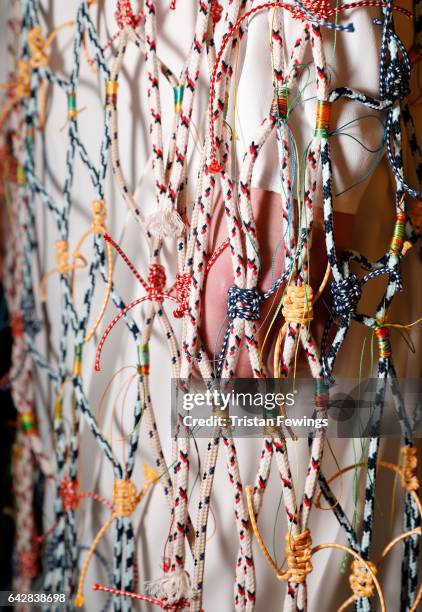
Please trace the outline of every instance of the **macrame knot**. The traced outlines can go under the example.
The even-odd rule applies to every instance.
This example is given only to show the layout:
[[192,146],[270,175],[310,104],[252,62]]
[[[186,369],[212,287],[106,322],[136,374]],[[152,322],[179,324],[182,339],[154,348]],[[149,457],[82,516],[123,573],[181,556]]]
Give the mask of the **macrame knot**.
[[60,274],[65,274],[68,269],[68,242],[64,240],[57,240],[55,243],[56,252],[56,256],[57,270]]
[[16,88],[16,94],[19,99],[28,98],[30,95],[31,67],[29,61],[21,59],[17,63],[17,73]]
[[131,480],[124,479],[126,480],[117,480],[114,482],[113,499],[114,512],[120,517],[128,517],[134,512],[139,502],[135,486]]
[[358,277],[354,274],[351,274],[340,281],[332,281],[330,288],[333,299],[333,310],[335,314],[341,317],[346,317],[353,314],[361,297],[362,291]]
[[163,293],[165,289],[166,280],[166,276],[164,267],[160,264],[151,264],[149,268],[148,277],[148,291],[149,299],[154,302],[155,301],[162,302],[164,298]]
[[28,34],[28,45],[31,58],[30,61],[30,65],[34,68],[47,67],[49,59],[48,50],[48,44],[46,39],[43,34],[40,26],[36,26],[30,30]]
[[151,235],[160,240],[169,237],[177,237],[182,235],[185,230],[185,224],[177,211],[173,205],[165,205],[150,216],[146,222],[146,226]]
[[21,308],[24,328],[26,333],[32,338],[41,330],[41,322],[37,319],[36,315],[35,304],[33,296],[22,298],[21,304]]
[[192,274],[188,273],[181,274],[177,274],[176,277],[175,288],[178,306],[173,312],[174,318],[181,318],[188,313],[189,301],[191,286],[192,278]]
[[230,320],[238,319],[242,319],[250,321],[259,319],[260,296],[256,288],[246,289],[248,288],[241,288],[235,285],[228,289],[228,304],[227,315]]
[[106,231],[106,225],[107,209],[104,200],[97,200],[92,203],[92,214],[93,218],[91,226],[92,230],[95,234],[99,234],[103,235]]
[[401,477],[401,484],[407,492],[416,491],[419,487],[419,481],[417,476],[418,460],[418,452],[416,447],[410,447],[406,446],[401,448],[401,452],[403,456],[402,472]]
[[292,285],[287,287],[285,294],[282,300],[282,313],[286,323],[291,323],[301,325],[308,325],[313,319],[313,293],[312,288],[308,285],[300,285],[302,286]]
[[[303,0],[302,4],[306,10],[310,11],[315,17],[321,20],[327,21],[329,18],[328,7],[329,9],[327,0]],[[292,11],[292,16],[297,19],[303,20],[308,18],[299,7],[295,7]]]
[[20,551],[19,558],[19,565],[18,572],[21,577],[27,580],[31,580],[35,578],[38,574],[37,561],[37,553],[31,550],[25,549]]
[[304,582],[308,574],[312,572],[313,568],[311,561],[312,551],[312,541],[310,531],[307,529],[296,536],[290,533],[286,533],[286,544],[285,551],[287,558],[288,569],[286,573],[286,578],[291,582],[295,584],[300,584]]
[[128,26],[134,29],[138,26],[141,20],[141,15],[134,15],[132,9],[130,0],[118,0],[117,4],[117,8],[115,12],[115,18],[118,25],[120,29],[124,29],[124,27]]
[[61,482],[59,488],[59,495],[63,502],[63,506],[65,511],[75,511],[78,506],[80,498],[79,493],[79,482],[75,479],[69,479],[66,477],[64,477]]
[[[372,576],[360,560],[354,559],[352,563],[352,572],[349,578],[349,582],[353,593],[354,599],[357,600],[362,597],[371,598],[374,593],[374,584]],[[372,562],[367,560],[367,564],[375,575],[377,572],[377,566]]]
[[214,25],[215,24],[219,22],[221,18],[223,10],[223,6],[217,1],[219,0],[211,0],[211,14]]
[[13,338],[15,339],[22,336],[25,330],[24,327],[23,313],[19,310],[19,311],[15,312],[11,318],[10,325],[11,333]]

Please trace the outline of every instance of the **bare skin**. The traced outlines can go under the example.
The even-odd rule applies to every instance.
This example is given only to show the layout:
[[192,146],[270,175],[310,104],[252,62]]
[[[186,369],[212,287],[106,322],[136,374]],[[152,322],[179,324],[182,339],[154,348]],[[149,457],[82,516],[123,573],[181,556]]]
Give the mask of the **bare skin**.
[[[259,189],[251,189],[251,200],[256,222],[258,241],[260,246],[261,272],[257,288],[262,293],[272,285],[272,278],[277,279],[284,270],[285,254],[283,246],[282,211],[281,197],[276,193]],[[226,248],[209,271],[204,287],[200,333],[208,353],[212,359],[214,353],[216,338],[220,334],[216,349],[217,357],[227,322],[226,318],[227,304],[227,291],[233,283],[233,274],[230,250]],[[321,208],[314,208],[314,223],[310,264],[310,282],[315,292],[318,288],[324,276],[327,264],[324,235],[321,223],[323,217]],[[354,216],[343,213],[334,213],[334,219],[337,249],[339,253],[350,247],[352,237]],[[210,252],[214,251],[227,237],[227,229],[224,214],[222,196],[216,204],[211,223]],[[261,308],[260,318],[257,322],[259,346],[261,346],[273,314],[279,302],[282,288],[276,297],[270,297]],[[324,303],[330,300],[326,290],[316,307],[312,328],[316,341],[320,342],[323,328],[328,314],[327,307]],[[273,352],[275,339],[284,319],[279,315],[271,332],[264,351],[263,359],[268,375],[272,374]],[[242,344],[236,372],[238,377],[252,377],[247,351]]]

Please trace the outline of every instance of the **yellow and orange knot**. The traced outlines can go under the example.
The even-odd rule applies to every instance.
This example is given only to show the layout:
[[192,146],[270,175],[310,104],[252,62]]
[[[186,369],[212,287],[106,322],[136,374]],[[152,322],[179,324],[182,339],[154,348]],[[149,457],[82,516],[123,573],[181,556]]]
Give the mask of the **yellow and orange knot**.
[[417,474],[418,468],[418,451],[416,447],[410,447],[406,446],[401,448],[401,453],[403,457],[401,479],[401,483],[403,487],[407,492],[416,491],[419,489],[419,482]]
[[[85,231],[79,240],[73,253],[73,263],[76,264],[76,259],[80,258],[84,259],[80,252],[81,247],[87,238],[92,234],[104,237],[107,230],[106,222],[107,216],[107,208],[104,200],[95,200],[92,204],[92,222],[90,228]],[[88,342],[94,335],[103,318],[109,302],[111,293],[113,276],[113,267],[112,246],[107,242],[105,242],[105,247],[107,259],[108,276],[105,296],[97,318],[91,328],[87,333],[84,340]]]
[[[382,590],[370,563],[363,559],[352,549],[342,544],[330,543],[320,544],[312,547],[312,542],[311,535],[308,529],[298,534],[286,533],[286,539],[287,543],[285,548],[288,569],[284,570],[278,566],[270,554],[264,542],[257,525],[253,503],[253,486],[247,485],[245,489],[249,517],[253,533],[266,560],[273,570],[278,580],[283,581],[288,581],[294,584],[304,584],[308,575],[314,570],[311,561],[312,557],[318,552],[325,549],[337,549],[350,554],[356,561],[356,586],[358,581],[362,582],[361,577],[364,571],[368,572],[370,577],[377,591],[380,600],[382,612],[386,612],[385,601]],[[345,609],[343,605],[338,611]],[[364,568],[360,571],[358,567]],[[355,595],[351,598],[354,600]]]
[[[31,80],[32,70],[42,68],[47,68],[49,61],[49,48],[60,31],[64,28],[75,25],[73,21],[69,21],[54,29],[47,39],[43,34],[41,26],[38,25],[29,30],[27,40],[29,52],[29,59],[19,59],[16,65],[16,76],[2,88],[7,89],[12,95],[0,113],[0,129],[11,111],[18,102],[31,96]],[[46,111],[46,85],[43,79],[41,81],[39,91],[40,104],[39,121],[39,128],[43,129],[45,123]]]
[[[57,266],[42,277],[40,284],[40,300],[46,301],[46,285],[49,278],[54,274],[63,275],[72,272],[70,284],[73,291],[74,281],[74,273],[77,269],[81,269],[87,265],[87,261],[80,251],[83,244],[88,237],[93,234],[101,236],[105,235],[107,229],[106,227],[107,209],[104,200],[95,200],[92,204],[92,221],[90,227],[83,233],[78,242],[72,255],[72,262],[69,261],[69,246],[67,241],[61,240],[56,241],[55,245],[56,251],[56,260]],[[105,296],[97,318],[91,328],[87,333],[84,340],[88,342],[94,335],[103,318],[109,302],[112,286],[113,268],[112,247],[107,241],[105,245],[107,258],[108,276]]]
[[[394,547],[400,542],[412,536],[422,536],[422,531],[420,526],[394,537],[385,547],[376,563],[368,560],[363,560],[357,553],[342,545],[320,545],[320,547],[335,547],[346,551],[354,557],[351,567],[351,573],[349,577],[349,581],[353,594],[339,607],[338,612],[342,612],[361,597],[371,598],[374,594],[374,587],[378,591],[383,612],[385,608],[385,604],[377,577],[380,565]],[[417,476],[418,461],[417,456],[417,449],[413,447],[402,447],[403,462],[401,467],[392,463],[382,460],[377,462],[378,468],[386,468],[399,476],[401,484],[404,490],[411,495],[416,505],[419,516],[422,517],[422,505],[418,495],[419,482]],[[365,461],[338,470],[335,474],[328,479],[328,485],[346,473],[366,466]],[[420,585],[413,604],[409,612],[416,612],[422,600],[422,585]],[[321,508],[320,504],[321,490],[315,500],[315,506]]]
[[[40,283],[39,292],[41,301],[45,302],[47,298],[46,291],[46,285],[49,278],[54,274],[64,275],[76,269],[85,267],[87,263],[86,259],[79,253],[74,254],[74,260],[71,264],[69,261],[69,248],[68,241],[64,240],[58,240],[55,242],[56,256],[56,267],[45,274],[42,278]],[[79,263],[75,261],[79,259]]]
[[134,483],[128,479],[115,480],[113,488],[113,510],[109,517],[100,529],[94,539],[89,550],[88,554],[81,571],[76,595],[74,603],[75,607],[82,607],[84,604],[84,586],[90,562],[101,539],[114,520],[121,518],[128,517],[132,515],[143,498],[151,487],[160,479],[157,471],[153,469],[147,464],[144,465],[144,475],[145,479],[143,487],[138,494]]
[[[362,597],[371,598],[374,593],[374,582],[372,576],[362,564],[357,559],[353,559],[351,567],[352,571],[349,577],[349,583],[352,590],[354,599],[357,600]],[[375,576],[378,571],[376,564],[370,561],[366,561]]]

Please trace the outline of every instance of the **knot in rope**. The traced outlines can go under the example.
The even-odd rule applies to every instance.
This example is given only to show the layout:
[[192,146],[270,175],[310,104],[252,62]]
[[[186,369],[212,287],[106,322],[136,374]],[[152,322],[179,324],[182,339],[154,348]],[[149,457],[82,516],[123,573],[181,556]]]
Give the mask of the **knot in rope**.
[[38,575],[37,562],[37,554],[31,550],[25,549],[20,551],[19,558],[19,573],[22,578],[30,580],[34,579]]
[[351,274],[340,281],[332,281],[330,288],[333,299],[333,309],[335,314],[342,317],[346,317],[353,314],[361,297],[362,291],[358,277],[354,274]]
[[11,333],[13,338],[17,338],[23,335],[25,330],[24,327],[23,313],[19,310],[19,311],[15,312],[11,318],[10,325]]
[[65,511],[75,511],[79,503],[80,496],[79,495],[79,482],[75,479],[69,479],[66,477],[64,477],[61,482],[59,488],[59,495],[63,502],[63,506]]
[[296,536],[290,533],[286,533],[286,546],[285,551],[287,558],[288,569],[286,573],[286,578],[291,582],[295,584],[300,584],[304,582],[308,574],[312,572],[313,568],[311,561],[312,551],[311,552],[312,542],[310,531],[307,529]]
[[33,296],[22,298],[21,304],[21,308],[24,328],[26,333],[31,337],[34,337],[40,331],[41,327],[41,322],[36,318],[35,304]]
[[191,287],[192,277],[192,273],[184,273],[182,274],[177,274],[176,277],[175,288],[178,306],[173,312],[174,318],[181,318],[188,313],[189,300]]
[[287,287],[285,294],[282,300],[282,313],[286,323],[291,323],[301,325],[308,325],[313,319],[313,293],[312,288],[308,285],[300,285],[302,286],[292,285]]
[[[353,593],[354,599],[357,600],[362,597],[371,598],[374,593],[374,584],[372,576],[363,564],[358,559],[354,559],[352,563],[352,572],[349,578],[349,582]],[[377,566],[372,562],[367,560],[367,564],[375,575],[377,572]]]
[[106,231],[106,224],[107,211],[105,203],[103,200],[97,200],[92,203],[92,212],[93,218],[91,226],[92,230],[95,234],[99,234],[103,235]]
[[417,476],[418,460],[418,452],[416,447],[410,447],[406,446],[401,448],[401,452],[403,456],[402,472],[401,477],[401,484],[407,492],[416,491],[419,487],[419,481]]
[[259,319],[260,296],[256,288],[246,289],[234,285],[228,289],[228,304],[227,315],[230,320],[238,319],[251,320],[255,320]]
[[21,59],[17,63],[17,68],[16,93],[17,97],[20,99],[26,98],[30,96],[31,67],[29,61]]
[[222,5],[217,1],[219,0],[211,0],[211,5],[210,10],[212,18],[214,24],[218,23],[220,21],[223,10],[223,9]]
[[148,275],[148,296],[151,301],[155,301],[162,302],[164,298],[163,297],[163,293],[165,288],[166,280],[166,276],[164,267],[160,264],[150,264]]
[[138,504],[138,499],[135,486],[131,480],[124,479],[126,480],[117,480],[114,482],[113,503],[115,513],[120,517],[129,517],[134,511]]
[[68,242],[64,240],[58,240],[55,242],[56,254],[57,269],[60,274],[66,273],[68,268]]
[[[303,0],[301,3],[306,10],[312,13],[313,16],[321,20],[327,21],[329,18],[328,7],[329,9],[327,0]],[[296,19],[303,20],[307,18],[306,14],[302,11],[300,7],[296,6],[292,11],[292,16]]]
[[134,15],[132,9],[130,0],[118,0],[117,4],[117,8],[115,12],[115,18],[118,25],[120,29],[124,29],[124,27],[128,26],[134,29],[138,26],[141,20],[141,15]]
[[30,65],[34,68],[47,67],[49,59],[48,50],[48,43],[42,32],[41,27],[38,25],[31,29],[28,34],[28,45],[31,58],[30,61]]
[[[387,59],[381,67],[380,82],[382,98],[386,97],[391,100],[405,99],[410,94],[410,76],[411,64],[407,53],[400,39],[388,23],[386,28],[384,21],[378,18],[374,18],[373,23],[385,27],[383,36],[382,49],[382,55]],[[392,43],[401,51],[403,60],[396,59],[392,60],[388,53],[383,53],[388,47]]]

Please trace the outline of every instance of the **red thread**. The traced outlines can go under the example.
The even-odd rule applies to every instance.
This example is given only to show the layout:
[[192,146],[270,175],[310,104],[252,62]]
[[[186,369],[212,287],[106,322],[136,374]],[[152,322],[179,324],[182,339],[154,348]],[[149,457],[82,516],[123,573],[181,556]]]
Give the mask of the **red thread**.
[[157,301],[162,302],[164,298],[165,292],[166,276],[164,268],[161,264],[154,263],[150,265],[148,275],[148,286],[147,290],[149,299],[152,301]]
[[219,245],[219,246],[213,253],[207,264],[206,270],[205,272],[205,276],[207,275],[212,267],[220,256],[229,245],[230,241],[228,237],[224,242]]
[[160,607],[166,610],[180,610],[184,608],[190,604],[184,597],[178,602],[174,604],[168,604],[162,601],[150,596],[131,592],[123,590],[117,589],[94,583],[92,587],[94,591],[101,591],[117,595],[129,597],[133,599],[144,601]]
[[19,574],[24,578],[30,580],[34,579],[38,575],[37,560],[37,553],[30,550],[25,549],[20,551],[19,558]]
[[115,18],[118,25],[120,29],[124,29],[124,27],[129,26],[135,29],[139,24],[141,20],[141,15],[134,15],[132,9],[130,0],[118,0],[117,4],[117,8],[115,12]]
[[15,339],[23,336],[24,332],[23,316],[21,311],[16,311],[18,312],[14,313],[11,319],[10,326],[12,337]]
[[59,495],[62,499],[65,511],[75,511],[79,504],[80,497],[78,489],[79,485],[78,481],[75,479],[70,480],[66,477],[64,477],[61,482],[59,488]]
[[189,301],[191,287],[192,277],[192,273],[185,273],[181,274],[177,274],[175,283],[174,287],[176,292],[176,297],[178,302],[178,306],[173,312],[174,318],[181,318],[188,313]]
[[134,275],[144,288],[148,292],[148,284],[136,269],[134,265],[126,254],[123,250],[113,239],[108,233],[104,233],[104,239],[113,246],[113,247],[122,258],[128,267]]
[[217,1],[219,0],[211,0],[211,13],[214,24],[218,23],[220,21],[222,14],[223,9],[222,5]]

